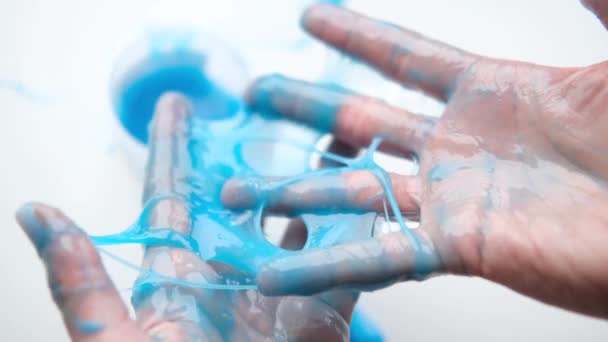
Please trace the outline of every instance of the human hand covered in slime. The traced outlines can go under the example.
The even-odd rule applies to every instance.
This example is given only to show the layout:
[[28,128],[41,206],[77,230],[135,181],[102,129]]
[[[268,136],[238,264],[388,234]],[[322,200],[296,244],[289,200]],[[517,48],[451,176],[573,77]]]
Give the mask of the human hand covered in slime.
[[[303,27],[313,35],[341,51],[366,62],[405,87],[416,89],[445,103],[446,107],[442,117],[437,119],[393,107],[383,101],[278,76],[261,77],[249,90],[249,101],[254,108],[275,112],[323,130],[329,130],[339,139],[355,147],[366,147],[375,136],[383,138],[382,150],[395,154],[413,153],[420,162],[419,173],[414,176],[391,175],[393,191],[402,213],[419,214],[420,227],[412,231],[418,250],[404,232],[393,232],[368,241],[306,251],[270,262],[258,273],[257,280],[261,292],[269,295],[310,294],[341,287],[371,289],[413,278],[420,279],[431,273],[452,273],[483,277],[550,304],[592,315],[608,318],[608,99],[608,62],[585,67],[559,68],[478,56],[433,40],[416,33],[329,5],[317,5],[303,16]],[[364,170],[356,170],[331,179],[309,179],[268,196],[278,211],[298,213],[326,208],[382,210],[383,191],[374,176]],[[255,188],[245,179],[233,179],[225,185],[223,201],[236,209],[255,205]],[[605,0],[584,3],[607,25],[608,7]]]
[[[126,307],[101,263],[97,250],[84,232],[59,211],[42,204],[27,204],[18,211],[17,219],[36,247],[47,268],[49,285],[72,340],[92,342],[105,341],[223,341],[258,341],[275,340],[348,341],[350,319],[357,296],[357,292],[344,290],[329,291],[312,297],[265,297],[255,290],[231,291],[212,290],[176,283],[173,279],[197,283],[221,284],[232,279],[237,285],[241,281],[239,272],[225,264],[206,262],[190,250],[164,246],[150,247],[146,249],[142,268],[167,277],[167,282],[146,282],[146,272],[142,273],[133,294],[132,302],[136,315],[136,320],[130,318]],[[186,100],[179,95],[168,93],[158,101],[149,142],[150,154],[147,170],[144,200],[162,197],[151,210],[147,220],[151,229],[169,229],[188,237],[191,227],[190,204],[187,200],[196,187],[188,173],[193,165],[192,154],[188,152],[192,139],[192,123],[195,119]]]

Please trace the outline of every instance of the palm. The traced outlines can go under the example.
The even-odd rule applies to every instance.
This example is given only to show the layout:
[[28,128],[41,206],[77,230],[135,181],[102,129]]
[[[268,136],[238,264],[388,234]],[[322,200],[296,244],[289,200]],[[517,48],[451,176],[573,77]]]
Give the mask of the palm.
[[[581,99],[556,97],[592,85],[574,84],[577,74],[588,74],[602,70],[580,70],[569,72],[529,65],[490,62],[476,64],[454,95],[442,119],[435,128],[422,154],[421,173],[424,184],[424,192],[421,207],[422,217],[436,227],[437,243],[446,245],[442,259],[449,263],[448,270],[483,276],[544,300],[554,302],[559,299],[566,306],[574,305],[580,310],[588,309],[575,304],[575,298],[568,298],[573,286],[562,281],[564,274],[576,275],[597,282],[601,281],[601,261],[608,257],[602,245],[608,238],[608,231],[602,227],[608,216],[604,210],[608,202],[604,179],[597,177],[608,170],[595,163],[594,154],[580,155],[565,147],[571,145],[558,133],[568,128],[565,124],[583,124],[588,118],[587,108],[577,107]],[[529,75],[543,81],[529,84]],[[583,137],[571,137],[582,142],[594,143]],[[562,101],[568,101],[568,112],[564,113]],[[500,81],[493,77],[502,71]]]

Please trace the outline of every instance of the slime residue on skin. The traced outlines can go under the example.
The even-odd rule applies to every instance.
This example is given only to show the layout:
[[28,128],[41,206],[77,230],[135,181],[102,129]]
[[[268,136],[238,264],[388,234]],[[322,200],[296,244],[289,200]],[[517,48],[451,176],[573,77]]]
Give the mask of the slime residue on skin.
[[92,335],[100,332],[104,329],[104,325],[94,321],[81,320],[77,320],[73,322],[77,329],[81,334],[88,335]]

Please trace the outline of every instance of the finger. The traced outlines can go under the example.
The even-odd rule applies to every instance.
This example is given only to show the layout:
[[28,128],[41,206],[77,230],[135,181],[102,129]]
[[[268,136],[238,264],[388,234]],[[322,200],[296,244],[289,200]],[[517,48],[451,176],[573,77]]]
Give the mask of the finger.
[[608,29],[608,2],[603,0],[581,0],[582,4],[588,9],[595,14],[598,19],[600,20],[604,27]]
[[63,315],[64,322],[73,341],[102,341],[127,339],[138,341],[148,340],[137,328],[135,324],[129,317],[128,312],[110,278],[104,269],[96,249],[83,231],[58,210],[41,204],[32,203],[25,205],[19,209],[16,215],[17,220],[36,248],[46,267],[49,285],[54,299]]
[[337,138],[354,147],[367,147],[375,137],[383,138],[382,150],[396,153],[413,152],[420,152],[425,141],[434,126],[437,119],[411,113],[391,106],[384,102],[376,99],[354,94],[342,88],[321,86],[301,81],[288,79],[279,75],[261,77],[250,88],[247,96],[251,107],[258,110],[279,113],[287,117],[324,131],[332,131]]
[[[179,281],[218,283],[218,276],[195,254],[190,250],[157,246],[146,249],[142,267],[144,271],[137,280],[132,299],[142,329],[159,338],[170,340],[221,340],[219,332],[213,326],[209,318],[198,306],[202,303],[210,303],[208,299],[212,294],[197,288],[180,285]],[[168,196],[156,202],[145,219],[148,229],[167,229],[178,233],[185,237],[189,237],[191,233],[192,221],[190,209],[186,202],[193,190],[193,156],[188,146],[192,141],[192,109],[188,100],[182,94],[169,92],[162,95],[157,102],[155,113],[150,129],[149,152],[143,200],[147,202],[154,197]]]
[[[157,196],[169,196],[154,203],[148,212],[148,217],[143,218],[148,229],[166,229],[174,231],[184,236],[189,236],[191,232],[192,221],[190,209],[186,201],[192,189],[191,180],[193,157],[188,149],[188,145],[191,141],[191,108],[187,98],[177,93],[165,93],[158,100],[154,117],[151,126],[149,154],[144,195],[144,201]],[[160,247],[148,248],[144,260],[144,269],[149,269],[161,275],[177,279],[176,266],[180,261],[189,260],[186,264],[190,267],[203,268],[202,263],[191,251]],[[181,274],[186,275],[186,271],[182,270]]]
[[[225,184],[221,195],[222,203],[229,208],[240,210],[253,208],[261,204],[271,212],[289,215],[295,215],[305,212],[326,212],[331,213],[337,211],[384,211],[385,191],[375,176],[367,171],[353,171],[348,173],[322,175],[288,184],[283,181],[268,181],[255,178],[251,179],[231,179]],[[392,174],[390,176],[393,193],[400,209],[404,214],[417,212],[420,193],[420,184],[415,177]]]
[[439,270],[441,266],[437,255],[431,245],[417,247],[402,231],[384,235],[379,238],[356,243],[340,245],[325,249],[312,249],[299,252],[274,260],[263,266],[257,275],[258,288],[264,295],[309,295],[335,288],[347,287],[362,290],[369,290],[390,285],[395,282],[416,276],[421,276]]
[[302,21],[304,28],[318,38],[346,53],[367,62],[378,69],[387,76],[409,87],[421,90],[427,94],[445,102],[452,92],[460,76],[478,57],[448,45],[423,36],[415,32],[375,20],[339,7],[328,5],[317,5],[310,8],[304,15]]
[[192,109],[187,99],[178,93],[165,93],[158,100],[154,117],[152,122],[149,143],[149,155],[147,165],[143,200],[145,204],[151,197],[167,195],[186,198],[192,190],[193,157],[188,148],[192,139],[191,118]]

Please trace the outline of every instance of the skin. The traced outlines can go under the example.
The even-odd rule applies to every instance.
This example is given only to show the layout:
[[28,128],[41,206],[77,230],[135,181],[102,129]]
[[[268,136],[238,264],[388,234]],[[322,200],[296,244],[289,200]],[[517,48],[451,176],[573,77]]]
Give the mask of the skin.
[[[345,95],[329,88],[276,76],[261,78],[251,88],[248,95],[251,106],[260,110],[269,110],[320,129],[329,127],[336,138],[355,148],[366,147],[374,137],[383,137],[381,150],[398,155],[414,154],[419,161],[419,173],[414,176],[391,175],[393,190],[400,210],[420,219],[420,227],[412,231],[414,240],[402,232],[390,233],[368,241],[306,251],[270,262],[258,273],[257,282],[262,292],[267,295],[312,294],[335,288],[376,289],[402,280],[424,278],[431,274],[448,273],[483,277],[546,303],[593,316],[608,318],[608,171],[608,62],[582,67],[558,68],[480,56],[449,46],[408,30],[374,20],[350,11],[327,5],[317,5],[308,10],[303,18],[303,26],[311,34],[333,47],[370,65],[407,88],[416,89],[445,103],[445,111],[440,119],[412,113],[362,95]],[[364,201],[384,192],[369,172],[359,170],[342,173],[344,198],[332,204],[336,196],[322,196],[322,181],[308,180],[276,195],[270,202],[280,211],[290,213],[340,206],[340,210],[379,209],[381,201]],[[237,209],[253,205],[235,196],[246,182],[235,178],[225,185],[224,203]],[[608,28],[608,1],[585,1],[584,5]],[[320,118],[319,107],[334,118]]]
[[[98,251],[84,231],[59,210],[40,203],[28,203],[17,212],[17,220],[34,245],[46,267],[49,284],[54,299],[63,316],[65,325],[72,340],[85,342],[119,341],[252,341],[286,340],[291,341],[349,341],[349,324],[358,293],[350,290],[335,290],[308,297],[266,297],[256,291],[218,291],[190,287],[168,282],[157,283],[152,287],[135,286],[132,301],[136,318],[131,318],[112,281],[102,265]],[[192,223],[187,198],[197,189],[188,176],[193,164],[189,150],[193,119],[188,101],[179,94],[167,93],[158,101],[151,131],[149,145],[150,150],[143,201],[160,196],[166,196],[153,207],[148,218],[149,229],[170,229],[185,235],[190,233]],[[146,248],[142,268],[170,277],[192,282],[221,284],[227,279],[239,280],[243,275],[228,265],[203,261],[195,254],[185,249],[156,246]],[[302,244],[304,236],[290,235],[284,242],[285,246]],[[145,284],[147,275],[144,271],[136,284]],[[295,220],[293,226],[299,226]]]

